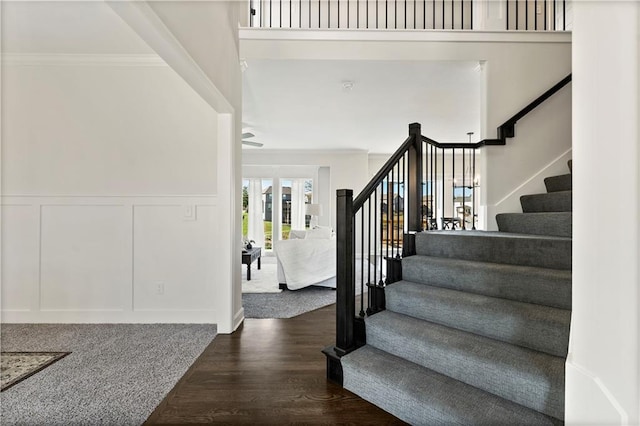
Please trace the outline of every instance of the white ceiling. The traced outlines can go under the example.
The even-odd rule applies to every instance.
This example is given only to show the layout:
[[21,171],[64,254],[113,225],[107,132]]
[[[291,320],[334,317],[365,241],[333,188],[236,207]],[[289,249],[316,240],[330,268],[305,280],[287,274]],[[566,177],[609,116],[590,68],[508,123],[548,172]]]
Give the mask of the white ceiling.
[[2,1],[2,52],[7,53],[76,54],[154,54],[153,50],[103,1],[72,1],[68,2],[56,1]]
[[[244,129],[257,135],[252,140],[264,143],[264,149],[360,149],[375,153],[392,153],[408,135],[408,123],[421,122],[423,135],[439,141],[468,141],[467,132],[472,131],[480,135],[480,117],[481,75],[477,62],[414,61],[316,60],[256,60],[247,61],[248,68],[243,74],[243,113]],[[342,84],[347,81],[354,82],[351,90],[345,89]]]

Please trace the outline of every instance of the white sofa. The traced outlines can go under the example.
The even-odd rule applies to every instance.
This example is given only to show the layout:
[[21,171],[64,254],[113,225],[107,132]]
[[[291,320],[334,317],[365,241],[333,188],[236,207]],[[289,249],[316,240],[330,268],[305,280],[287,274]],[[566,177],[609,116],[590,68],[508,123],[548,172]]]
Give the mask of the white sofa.
[[280,287],[296,290],[313,285],[336,288],[336,239],[330,227],[315,227],[309,230],[291,230],[288,240],[279,240],[274,243],[274,250],[277,260],[277,274]]

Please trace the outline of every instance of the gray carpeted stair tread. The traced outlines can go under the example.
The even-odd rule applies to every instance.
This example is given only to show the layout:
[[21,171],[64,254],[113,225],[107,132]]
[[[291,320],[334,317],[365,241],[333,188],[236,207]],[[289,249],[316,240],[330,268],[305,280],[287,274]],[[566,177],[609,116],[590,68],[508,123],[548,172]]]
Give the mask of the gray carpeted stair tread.
[[416,425],[515,425],[544,425],[563,424],[558,420],[435,372],[411,362],[367,345],[341,358],[345,388],[407,422]]
[[548,177],[544,179],[545,186],[548,192],[566,191],[572,189],[572,174],[568,174]]
[[395,312],[513,344],[548,353],[552,355],[567,357],[570,316],[571,312],[567,310],[491,297],[426,285],[403,280],[389,285],[385,289],[386,309]]
[[571,266],[571,239],[569,238],[498,232],[476,231],[427,231],[417,233],[415,239],[416,253],[421,255],[487,262],[570,270]]
[[520,197],[520,201],[523,213],[552,212],[572,212],[572,191],[568,191],[561,191],[539,194],[525,195]]
[[571,309],[571,271],[544,268],[471,261],[415,255],[403,258],[402,263],[402,272],[404,280],[478,294],[530,303],[534,303],[566,309]]
[[572,212],[541,212],[539,213],[505,213],[496,215],[496,219],[500,232],[529,234],[530,235],[545,235],[571,238],[572,234]]
[[393,312],[387,310],[366,318],[366,336],[367,344],[462,382],[543,413],[560,419],[564,419],[564,358],[512,345]]

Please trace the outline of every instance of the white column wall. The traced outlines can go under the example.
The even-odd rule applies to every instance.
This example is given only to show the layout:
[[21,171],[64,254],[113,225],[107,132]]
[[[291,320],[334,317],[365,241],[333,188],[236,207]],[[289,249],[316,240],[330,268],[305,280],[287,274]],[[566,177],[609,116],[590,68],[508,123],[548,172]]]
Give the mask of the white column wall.
[[217,305],[225,311],[218,323],[218,331],[225,333],[235,330],[244,319],[241,291],[241,214],[242,208],[241,185],[241,161],[242,155],[240,139],[241,131],[242,91],[238,47],[238,25],[247,25],[248,11],[248,2],[230,0],[226,1],[184,2],[180,1],[152,2],[111,2],[111,7],[118,12],[171,67],[206,101],[220,114],[219,130],[216,141],[218,157],[217,166],[219,209],[217,213],[221,232],[215,240],[218,248],[217,261],[221,266],[216,272],[216,285],[225,300]]
[[640,3],[628,1],[574,2],[573,63],[574,76],[573,101],[574,110],[573,127],[574,137],[573,152],[573,310],[570,343],[566,374],[566,424],[635,425],[640,424],[640,271],[640,91]]

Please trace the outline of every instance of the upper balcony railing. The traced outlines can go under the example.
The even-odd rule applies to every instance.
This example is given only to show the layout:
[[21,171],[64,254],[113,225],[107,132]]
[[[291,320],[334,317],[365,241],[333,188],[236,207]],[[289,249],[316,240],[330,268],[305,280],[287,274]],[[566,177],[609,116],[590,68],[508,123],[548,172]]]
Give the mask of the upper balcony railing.
[[475,30],[564,31],[571,29],[571,0],[250,0],[250,27],[263,28],[345,29]]

